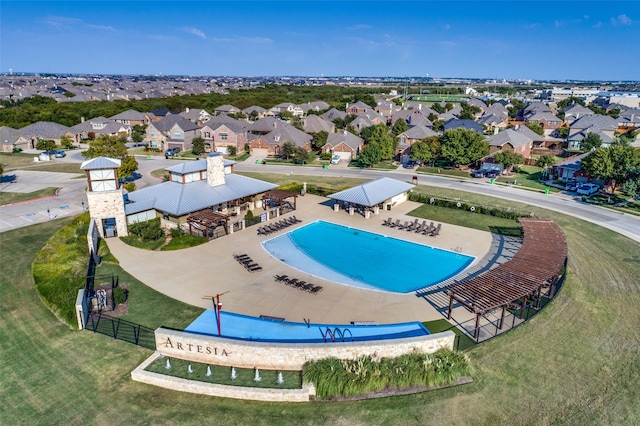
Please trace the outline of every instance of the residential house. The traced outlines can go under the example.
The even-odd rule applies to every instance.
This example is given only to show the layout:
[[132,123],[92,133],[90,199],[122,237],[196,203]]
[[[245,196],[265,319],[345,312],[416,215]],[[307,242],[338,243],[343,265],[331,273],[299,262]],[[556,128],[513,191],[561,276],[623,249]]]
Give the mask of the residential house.
[[568,158],[567,159],[552,166],[550,170],[550,178],[552,179],[561,180],[565,182],[575,179],[578,183],[584,183],[589,181],[589,177],[581,168],[581,161],[592,152],[585,152],[587,153],[578,154]]
[[[550,136],[540,135],[536,133],[530,129],[526,126],[522,125],[516,125],[514,129],[517,132],[522,134],[532,140],[534,149],[540,149],[559,150],[563,149],[566,145],[566,141],[563,139]],[[542,151],[537,153],[541,155],[548,154],[555,154],[552,152],[546,152]]]
[[432,127],[433,125],[426,114],[420,109],[412,109],[408,110],[400,110],[395,112],[391,118],[390,124],[394,125],[398,119],[403,118],[409,127],[414,126],[421,125],[429,127]]
[[523,134],[511,129],[507,129],[497,133],[488,139],[490,150],[490,155],[499,152],[513,152],[521,155],[526,159],[531,159],[531,151],[533,147],[533,140]]
[[359,154],[364,147],[364,140],[361,138],[345,130],[337,133],[329,133],[326,144],[322,148],[322,152],[340,156],[340,158],[348,161],[357,158]]
[[618,121],[612,117],[596,114],[591,115],[586,115],[572,123],[569,129],[569,135],[567,139],[569,148],[575,148],[579,149],[582,141],[588,133],[596,133],[603,139],[603,143],[611,143],[615,138],[615,132],[618,127]]
[[395,113],[401,109],[401,107],[397,105],[391,100],[378,100],[375,110],[377,112],[381,115],[390,119]]
[[214,109],[214,112],[218,114],[235,114],[243,111],[240,110],[240,109],[232,105],[223,105],[218,107]]
[[258,106],[254,105],[249,107],[242,110],[243,113],[247,116],[248,120],[252,121],[258,119],[266,117],[268,112],[265,108]]
[[38,141],[43,140],[53,140],[56,144],[60,145],[62,136],[67,136],[74,140],[76,132],[73,129],[55,122],[44,122],[40,121],[40,122],[33,123],[18,130],[22,138],[29,141],[27,149],[35,149]]
[[145,141],[153,148],[157,148],[164,151],[169,148],[178,148],[182,151],[190,150],[192,147],[192,142],[193,138],[199,135],[199,126],[183,117],[178,114],[172,114],[157,122],[152,122],[146,129],[146,136]]
[[410,155],[410,147],[415,143],[419,141],[423,140],[428,137],[435,136],[439,135],[429,127],[421,124],[410,127],[406,132],[401,133],[397,136],[398,140],[398,145],[396,150],[396,154],[406,155]]
[[142,125],[148,125],[152,120],[148,114],[140,112],[135,110],[130,109],[120,113],[108,118],[119,123],[131,126]]
[[159,108],[161,109],[156,109],[150,112],[150,116],[152,120],[153,121],[159,121],[172,114],[173,113],[169,110],[165,108]]
[[572,123],[582,117],[586,115],[591,115],[596,114],[591,110],[583,106],[578,103],[574,103],[564,109],[564,121],[568,123]]
[[200,136],[204,139],[206,152],[210,152],[214,151],[227,153],[229,145],[235,146],[237,152],[242,152],[248,140],[247,135],[247,128],[248,124],[246,122],[234,119],[225,115],[220,115],[213,118],[202,126],[200,130]]
[[304,115],[304,111],[298,106],[292,103],[281,103],[271,108],[271,110],[274,114],[278,115],[284,111],[290,112],[293,116],[300,117]]
[[71,128],[75,135],[75,140],[79,142],[84,139],[92,140],[102,135],[122,137],[122,138],[129,139],[131,135],[132,127],[131,125],[124,124],[105,117],[96,117],[86,120],[76,125]]
[[322,114],[321,117],[326,120],[331,122],[337,118],[342,119],[346,118],[347,113],[343,111],[338,110],[335,108],[333,108],[328,111]]
[[530,123],[535,122],[539,123],[543,128],[546,135],[550,135],[557,129],[561,127],[563,123],[562,120],[555,115],[551,112],[537,110],[533,110],[533,111],[525,114],[524,119],[526,124]]
[[480,99],[476,98],[472,98],[467,101],[467,105],[479,107],[481,111],[479,115],[483,115],[489,107],[488,108],[487,104]]
[[183,112],[179,113],[179,115],[200,126],[207,122],[211,119],[212,115],[203,109],[190,108],[186,108]]
[[31,145],[31,140],[23,136],[19,130],[10,127],[4,126],[0,126],[0,152],[13,152],[18,149],[23,150],[34,148]]
[[346,109],[345,107],[346,114],[361,114],[372,110],[372,108],[368,105],[360,101],[358,101],[353,104],[349,105],[350,104],[346,104]]
[[640,108],[632,108],[622,112],[621,112],[617,119],[618,123],[618,132],[623,134],[630,132],[634,130],[640,129]]
[[312,148],[312,137],[308,134],[283,121],[275,120],[271,131],[265,134],[256,135],[248,141],[250,148],[250,154],[263,157],[270,156],[281,156],[283,145],[287,142],[293,142],[296,146],[301,147],[310,152]]
[[304,132],[312,135],[318,133],[322,131],[329,133],[335,132],[335,125],[331,122],[328,121],[317,115],[312,114],[306,117],[302,120],[302,124]]
[[303,114],[307,114],[309,111],[313,111],[317,112],[321,111],[326,110],[330,107],[330,105],[323,101],[317,101],[313,102],[309,102],[305,104],[301,104],[297,106],[303,111]]
[[460,119],[454,118],[449,120],[444,123],[444,131],[461,128],[466,129],[472,130],[481,135],[483,135],[484,131],[481,125],[472,120],[464,119]]
[[365,127],[367,127],[379,124],[386,124],[386,118],[372,110],[366,111],[368,112],[358,114],[358,115],[350,124],[354,127],[357,132],[361,132]]

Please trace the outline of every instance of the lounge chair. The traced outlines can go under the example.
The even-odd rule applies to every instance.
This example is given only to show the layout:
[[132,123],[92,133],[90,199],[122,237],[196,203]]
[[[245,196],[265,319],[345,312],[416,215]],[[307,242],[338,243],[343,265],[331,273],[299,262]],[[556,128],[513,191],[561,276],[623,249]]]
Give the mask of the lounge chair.
[[442,226],[442,225],[440,222],[430,235],[436,237],[434,236],[438,236],[441,230]]
[[262,270],[262,267],[260,265],[256,264],[253,264],[255,265],[245,268],[250,272],[254,272]]
[[321,286],[314,286],[309,292],[312,294],[316,294],[322,291],[323,287]]
[[234,254],[234,258],[238,261],[249,259],[251,258],[248,255],[244,254],[242,254],[238,255]]
[[287,275],[275,275],[274,278],[276,282],[281,282],[289,280]]
[[391,226],[389,227],[396,228],[397,228],[401,226],[400,223],[400,219],[396,219],[396,222],[391,224]]
[[385,226],[392,226],[392,219],[390,216],[388,219],[384,220],[383,221],[382,225]]
[[418,219],[415,219],[415,221],[409,224],[409,225],[406,229],[406,231],[411,232],[415,230],[418,225]]
[[407,221],[405,221],[403,225],[399,225],[398,228],[398,229],[402,230],[406,229],[409,225],[409,222]]
[[295,215],[291,217],[295,222],[296,223],[298,223],[302,221],[298,219],[297,219]]
[[428,226],[426,222],[426,220],[423,220],[422,224],[419,225],[415,230],[416,233],[420,233],[424,231],[427,227]]
[[432,233],[435,229],[434,222],[432,221],[429,226],[425,229],[422,231],[423,235],[427,235]]

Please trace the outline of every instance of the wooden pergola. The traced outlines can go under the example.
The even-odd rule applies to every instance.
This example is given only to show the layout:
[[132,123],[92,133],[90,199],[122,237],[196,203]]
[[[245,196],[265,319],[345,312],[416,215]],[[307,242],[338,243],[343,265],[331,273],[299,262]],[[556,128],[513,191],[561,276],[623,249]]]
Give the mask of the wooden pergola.
[[194,226],[199,229],[203,229],[206,231],[206,235],[209,240],[211,239],[211,234],[209,230],[223,224],[225,230],[225,234],[228,235],[229,231],[229,219],[228,215],[208,209],[204,209],[191,213],[187,218],[187,222],[189,225],[190,234]]
[[281,215],[282,213],[282,207],[283,201],[289,198],[293,197],[293,209],[296,210],[297,200],[297,194],[293,192],[282,190],[277,189],[273,189],[268,191],[263,194],[262,198],[263,202],[273,201],[277,202],[278,208]]
[[459,302],[470,311],[476,314],[474,338],[478,340],[479,334],[480,317],[500,307],[503,311],[497,328],[502,329],[506,309],[515,302],[522,299],[520,317],[522,317],[528,299],[537,299],[536,308],[539,308],[543,287],[549,287],[547,297],[551,296],[553,287],[558,280],[567,259],[567,248],[566,237],[560,228],[551,220],[520,218],[519,220],[524,232],[524,236],[521,248],[512,259],[483,274],[449,287],[444,291],[450,298],[448,314],[450,320],[454,300]]

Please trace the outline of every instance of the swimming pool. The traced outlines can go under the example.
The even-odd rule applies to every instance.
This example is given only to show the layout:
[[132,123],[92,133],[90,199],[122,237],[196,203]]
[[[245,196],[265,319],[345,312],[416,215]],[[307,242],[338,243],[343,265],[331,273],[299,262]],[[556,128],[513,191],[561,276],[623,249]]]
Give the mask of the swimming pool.
[[[266,342],[297,343],[321,343],[328,342],[384,340],[429,335],[429,331],[419,322],[414,322],[384,325],[371,325],[298,323],[282,321],[275,321],[222,311],[221,316],[221,337],[233,339]],[[208,309],[183,331],[192,333],[217,336],[217,322],[215,311]]]
[[323,221],[316,221],[291,232],[263,242],[263,247],[272,255],[286,264],[314,276],[341,283],[370,289],[401,293],[406,293],[434,285],[459,273],[473,262],[473,257],[358,229]]

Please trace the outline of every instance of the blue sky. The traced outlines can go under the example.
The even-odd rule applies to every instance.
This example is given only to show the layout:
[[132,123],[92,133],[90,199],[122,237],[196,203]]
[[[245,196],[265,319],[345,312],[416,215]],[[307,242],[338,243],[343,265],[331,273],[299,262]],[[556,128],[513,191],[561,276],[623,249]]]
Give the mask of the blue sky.
[[325,1],[319,2],[295,1],[126,1],[16,1],[0,0],[0,71],[70,73],[262,76],[292,75],[309,76],[407,76],[548,79],[640,80],[640,1],[623,1],[424,1]]

